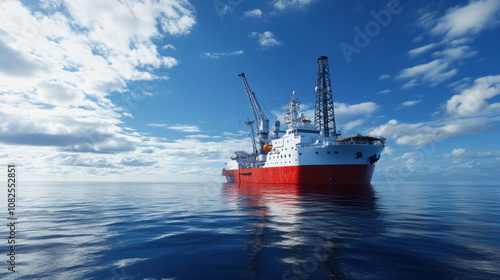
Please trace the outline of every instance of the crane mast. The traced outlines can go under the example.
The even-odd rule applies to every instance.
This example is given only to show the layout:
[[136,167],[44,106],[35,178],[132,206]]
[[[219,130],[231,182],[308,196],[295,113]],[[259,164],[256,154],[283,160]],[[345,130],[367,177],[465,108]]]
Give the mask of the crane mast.
[[255,140],[255,138],[253,133],[252,124],[255,122],[253,121],[248,120],[244,123],[249,127],[249,129],[251,140],[252,146],[253,148],[252,153],[257,153],[256,145]]
[[255,96],[254,92],[251,90],[244,73],[242,73],[237,76],[241,77],[245,90],[251,109],[257,128],[257,136],[258,140],[256,144],[253,135],[251,137],[256,151],[258,155],[258,161],[265,161],[267,153],[264,149],[264,145],[268,144],[269,138],[269,121],[263,111],[260,105]]

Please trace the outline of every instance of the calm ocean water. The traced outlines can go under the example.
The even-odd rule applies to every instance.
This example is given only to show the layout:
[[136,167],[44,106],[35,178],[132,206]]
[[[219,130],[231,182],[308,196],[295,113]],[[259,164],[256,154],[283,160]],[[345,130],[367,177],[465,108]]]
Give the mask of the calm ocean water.
[[[88,183],[44,183],[21,183],[18,188],[17,265],[15,274],[7,272],[6,237],[2,242],[3,258],[0,279],[276,279],[482,279],[500,279],[500,185],[474,184],[413,184],[390,185],[386,183],[375,183],[370,186],[333,187],[289,185],[244,185],[213,183],[201,184],[147,183]],[[9,236],[4,226],[3,236]]]

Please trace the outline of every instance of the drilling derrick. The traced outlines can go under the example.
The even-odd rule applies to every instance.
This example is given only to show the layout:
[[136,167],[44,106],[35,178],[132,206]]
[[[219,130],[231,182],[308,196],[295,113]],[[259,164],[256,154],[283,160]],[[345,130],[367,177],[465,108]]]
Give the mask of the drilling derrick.
[[315,127],[321,131],[322,131],[324,137],[334,137],[335,139],[341,134],[336,129],[334,113],[333,99],[332,95],[330,74],[328,61],[328,57],[322,56],[318,58],[317,71],[317,84],[315,89],[316,93],[315,112]]

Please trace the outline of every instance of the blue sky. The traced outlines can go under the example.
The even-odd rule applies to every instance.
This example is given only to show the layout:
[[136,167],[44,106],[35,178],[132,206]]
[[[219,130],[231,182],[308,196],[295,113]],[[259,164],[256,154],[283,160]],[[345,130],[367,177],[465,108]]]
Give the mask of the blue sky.
[[245,72],[250,85],[273,119],[282,115],[283,106],[295,89],[306,115],[313,115],[317,58],[324,54],[329,58],[338,126],[344,136],[359,133],[382,136],[388,139],[386,149],[376,169],[374,181],[495,181],[499,179],[500,151],[499,138],[500,100],[500,1],[403,1],[273,0],[260,1],[240,0],[190,1],[186,0],[130,1],[93,0],[77,1],[23,1],[5,0],[0,3],[0,119],[0,152],[3,164],[14,163],[20,165],[20,176],[25,180],[85,180],[200,181],[217,178],[225,161],[236,149],[251,149],[247,128],[243,123],[251,115],[238,73]]

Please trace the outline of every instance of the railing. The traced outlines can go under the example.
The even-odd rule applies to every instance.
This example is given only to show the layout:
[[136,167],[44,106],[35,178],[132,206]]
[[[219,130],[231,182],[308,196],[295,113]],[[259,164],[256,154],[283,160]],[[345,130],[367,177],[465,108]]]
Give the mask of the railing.
[[333,142],[337,145],[344,145],[348,144],[361,145],[371,145],[380,146],[384,146],[384,144],[378,141],[340,141],[338,142]]
[[381,142],[377,141],[338,141],[340,142],[334,141],[336,142],[329,142],[315,143],[309,144],[299,143],[295,144],[299,147],[306,147],[322,145],[366,145],[381,146],[385,146],[385,144]]

